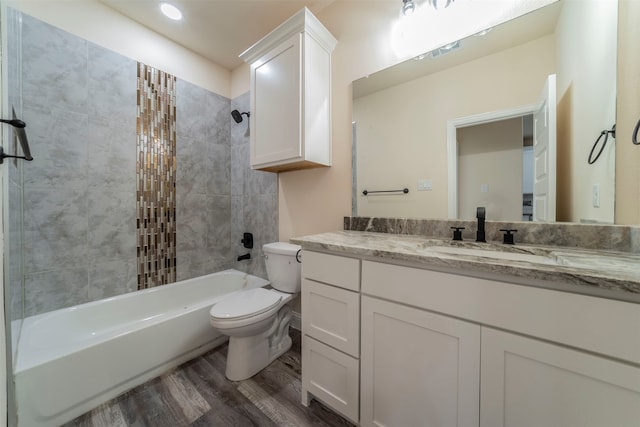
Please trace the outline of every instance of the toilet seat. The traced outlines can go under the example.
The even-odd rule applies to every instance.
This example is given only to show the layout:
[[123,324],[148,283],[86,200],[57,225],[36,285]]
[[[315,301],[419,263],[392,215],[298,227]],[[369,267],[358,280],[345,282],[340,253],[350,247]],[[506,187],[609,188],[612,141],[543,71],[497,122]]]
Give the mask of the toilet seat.
[[230,320],[239,320],[253,317],[270,310],[275,306],[279,305],[282,299],[281,295],[263,288],[255,288],[257,289],[246,290],[235,293],[224,298],[219,302],[213,305],[210,311],[210,315],[213,319]]

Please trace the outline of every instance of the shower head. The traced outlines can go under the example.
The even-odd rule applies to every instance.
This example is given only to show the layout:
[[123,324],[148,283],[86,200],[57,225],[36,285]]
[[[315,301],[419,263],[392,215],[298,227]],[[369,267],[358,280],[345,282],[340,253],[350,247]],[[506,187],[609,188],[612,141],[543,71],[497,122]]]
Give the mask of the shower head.
[[240,113],[238,110],[234,110],[230,112],[233,118],[236,123],[241,123],[243,120],[242,115],[247,115],[247,117],[250,117],[250,113],[248,112],[244,112]]

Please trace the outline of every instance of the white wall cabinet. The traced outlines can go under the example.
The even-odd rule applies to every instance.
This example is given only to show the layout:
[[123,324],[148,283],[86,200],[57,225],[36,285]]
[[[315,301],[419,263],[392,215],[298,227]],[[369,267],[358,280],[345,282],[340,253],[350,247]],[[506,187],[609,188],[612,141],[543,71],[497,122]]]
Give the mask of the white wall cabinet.
[[252,168],[275,172],[331,165],[331,121],[330,117],[331,71],[331,54],[336,44],[336,40],[308,9],[304,8],[239,56],[250,65],[251,114],[250,121],[250,158]]
[[345,417],[357,423],[359,415],[360,343],[360,260],[306,251],[303,253],[302,274],[302,330],[303,334],[302,349],[302,403],[307,406],[312,396],[316,397]]
[[479,421],[480,339],[480,325],[373,298],[362,296],[361,403],[361,426],[477,426]]

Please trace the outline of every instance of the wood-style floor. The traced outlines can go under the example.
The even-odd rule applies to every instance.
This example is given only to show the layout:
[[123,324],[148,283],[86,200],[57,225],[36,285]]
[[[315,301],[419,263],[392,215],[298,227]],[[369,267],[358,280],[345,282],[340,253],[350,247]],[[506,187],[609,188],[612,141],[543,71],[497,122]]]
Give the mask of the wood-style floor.
[[217,426],[354,426],[313,399],[308,408],[301,405],[301,361],[300,332],[292,329],[291,334],[293,341],[292,348],[260,373],[247,380],[236,382],[227,380],[224,375],[227,349],[226,344],[180,366],[176,369],[135,388],[68,423],[64,427],[123,427],[128,426],[145,427]]

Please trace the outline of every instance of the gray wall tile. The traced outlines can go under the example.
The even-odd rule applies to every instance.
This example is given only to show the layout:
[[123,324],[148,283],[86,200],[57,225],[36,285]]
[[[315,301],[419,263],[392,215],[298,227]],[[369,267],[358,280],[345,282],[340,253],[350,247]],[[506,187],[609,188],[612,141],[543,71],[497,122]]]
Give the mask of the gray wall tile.
[[88,96],[91,101],[87,103],[88,113],[94,121],[100,121],[110,126],[117,125],[135,129],[137,111],[135,102],[137,87],[137,62],[132,59],[128,58],[92,43],[88,43],[88,64],[87,68],[88,78]]
[[[208,178],[211,167],[207,154],[208,148],[205,140],[186,136],[178,136],[176,143],[177,162],[176,167],[176,191],[177,197],[182,197],[188,194],[193,194],[206,195],[208,192]],[[178,204],[180,214],[183,209],[187,209],[188,206],[184,204]],[[178,124],[180,122],[181,110],[177,109]]]
[[[110,189],[120,192],[128,192],[134,196],[136,189],[136,144],[135,115],[133,123],[129,126],[109,125],[95,120],[91,117],[88,124],[86,141],[87,149],[87,155],[88,183],[90,190],[99,192]],[[135,205],[131,205],[131,210],[135,213]],[[128,104],[132,104],[131,99]]]
[[25,107],[31,105],[40,105],[46,107],[55,107],[77,112],[86,112],[87,108],[88,85],[87,66],[87,50],[88,42],[27,15],[23,14],[22,32],[23,100]]
[[[181,193],[179,186],[176,195],[177,204],[176,213],[176,247],[179,255],[180,251],[191,250],[204,250],[207,246],[207,231],[210,218],[210,204],[209,196],[193,192],[189,193]],[[181,264],[177,264],[179,270]]]
[[61,109],[46,109],[44,105],[38,106],[31,103],[31,107],[25,107],[24,114],[24,119],[28,124],[28,135],[32,154],[35,160],[28,164],[28,170],[24,175],[24,184],[26,190],[33,188],[52,188],[85,185],[87,178],[87,159],[88,115]]
[[81,267],[70,269],[63,269],[30,274],[25,275],[25,284],[27,297],[25,303],[25,312],[26,316],[30,316],[54,310],[84,303],[89,301],[88,294],[88,272],[86,267]]
[[135,258],[130,257],[112,261],[93,264],[89,267],[88,278],[89,282],[88,291],[88,299],[92,301],[128,293],[137,290],[137,264]]
[[214,143],[208,145],[207,150],[206,162],[207,166],[207,189],[209,194],[216,195],[230,195],[231,176],[231,147],[227,144],[220,144]]
[[136,260],[136,223],[135,200],[132,191],[120,191],[115,187],[103,186],[98,190],[88,191],[88,225],[87,244],[88,248],[87,261],[91,264],[103,263],[109,261],[122,259],[129,260]]
[[230,145],[231,131],[229,124],[232,122],[230,100],[220,95],[211,92],[207,92],[206,97],[206,111],[201,111],[207,121],[206,135],[209,140],[217,144]]
[[27,274],[57,269],[63,269],[85,265],[87,261],[87,222],[88,208],[86,188],[70,185],[57,188],[53,191],[47,188],[25,189],[24,213],[25,219],[25,265]]
[[245,180],[245,174],[247,169],[250,168],[249,155],[249,146],[248,142],[243,144],[236,144],[231,146],[231,169],[230,173],[231,177],[231,195],[236,196],[241,196],[244,194]]
[[176,130],[179,141],[181,137],[190,137],[200,139],[206,138],[208,134],[206,130],[210,127],[206,109],[208,96],[206,90],[181,79],[177,79],[176,84],[176,118],[177,116]]

